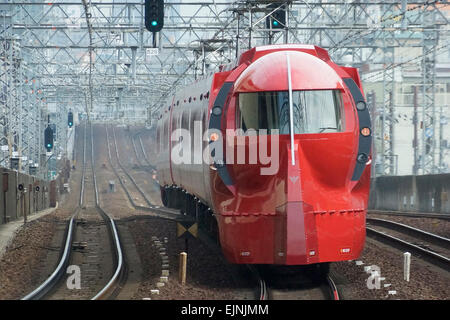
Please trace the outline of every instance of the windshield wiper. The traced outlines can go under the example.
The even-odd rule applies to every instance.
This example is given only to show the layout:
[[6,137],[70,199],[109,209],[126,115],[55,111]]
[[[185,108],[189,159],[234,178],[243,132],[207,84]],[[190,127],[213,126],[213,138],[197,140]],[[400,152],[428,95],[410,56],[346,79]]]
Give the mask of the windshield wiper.
[[321,133],[325,130],[328,129],[333,129],[337,130],[337,128],[335,127],[325,127],[321,128],[318,129],[322,129],[318,132]]

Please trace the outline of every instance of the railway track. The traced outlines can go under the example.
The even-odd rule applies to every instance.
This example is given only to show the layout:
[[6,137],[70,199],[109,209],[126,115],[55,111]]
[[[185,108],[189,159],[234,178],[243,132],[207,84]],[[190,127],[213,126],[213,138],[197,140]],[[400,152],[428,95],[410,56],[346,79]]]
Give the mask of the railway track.
[[406,212],[394,212],[390,211],[374,210],[369,210],[367,215],[374,214],[392,216],[402,216],[420,218],[434,218],[441,219],[450,220],[450,215],[448,214],[430,213],[426,213]]
[[[51,275],[37,288],[23,298],[23,300],[50,299],[105,299],[115,295],[126,276],[126,270],[120,241],[115,222],[99,207],[97,182],[95,174],[94,151],[92,129],[90,125],[90,162],[86,161],[86,141],[87,123],[85,123],[83,142],[83,166],[79,201],[79,205],[69,220],[65,237],[61,256],[58,265]],[[81,285],[78,289],[75,285],[71,290],[63,279],[69,264],[74,267],[78,267]],[[111,247],[111,251],[104,249]]]
[[[138,138],[139,132],[134,135],[130,135],[130,139],[132,143],[135,156],[137,162],[139,167],[144,170],[150,173],[151,174],[153,174],[156,169],[149,161],[148,159],[140,136]],[[135,141],[139,139],[139,143]]]
[[139,144],[141,148],[142,152],[144,156],[144,159],[148,166],[152,168],[154,170],[156,170],[156,167],[152,164],[151,163],[148,159],[148,157],[143,144],[142,139],[140,135],[138,135],[139,140]]
[[[133,207],[145,210],[151,208],[152,204],[141,188],[137,184],[134,178],[130,175],[121,162],[118,150],[116,136],[114,126],[112,130],[112,137],[113,135],[112,144],[115,150],[111,153],[111,142],[107,125],[106,127],[106,131],[108,151],[108,157],[110,164],[119,180],[120,183],[124,189]],[[112,154],[114,154],[115,159],[114,163]]]
[[137,139],[139,139],[139,147],[141,147],[136,149],[140,149],[143,155],[143,160],[144,158],[147,167],[150,168],[151,171],[154,172],[156,171],[156,167],[152,164],[148,158],[141,136],[142,131],[141,131],[137,133],[136,134],[134,137],[135,141]]
[[377,240],[401,250],[405,250],[409,251],[418,257],[446,270],[450,270],[450,239],[419,229],[407,225],[392,221],[383,219],[367,218],[367,235]]
[[279,274],[265,270],[261,271],[259,266],[252,265],[247,266],[258,284],[257,295],[259,300],[340,300],[339,291],[333,279],[328,272],[324,273],[316,270],[305,270],[287,273],[283,272]]
[[[112,143],[114,147],[116,162],[113,164],[111,152],[111,144],[109,132],[106,125],[106,132],[108,151],[108,159],[112,169],[119,181],[131,204],[135,209],[150,212],[164,219],[177,220],[183,220],[187,217],[180,215],[178,211],[166,208],[153,204],[149,198],[145,194],[141,188],[123,165],[120,159],[117,146],[117,141],[113,127],[113,139]],[[144,199],[143,201],[148,205],[140,205],[135,202],[132,195],[138,194]],[[132,194],[129,189],[130,185],[134,191]],[[125,178],[126,176],[131,183],[127,183]]]
[[152,186],[159,191],[160,186],[156,178],[156,167],[151,164],[148,159],[142,141],[141,137],[139,135],[139,143],[137,142],[138,136],[141,132],[139,132],[133,135],[130,132],[129,137],[132,143],[136,161],[140,170],[150,179],[145,179],[145,185],[149,181],[154,185]]

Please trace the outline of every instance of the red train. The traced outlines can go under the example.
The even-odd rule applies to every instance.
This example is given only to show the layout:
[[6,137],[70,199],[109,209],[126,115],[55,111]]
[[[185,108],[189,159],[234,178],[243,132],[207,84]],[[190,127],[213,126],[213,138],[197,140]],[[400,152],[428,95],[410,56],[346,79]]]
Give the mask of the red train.
[[161,110],[157,127],[158,155],[157,171],[163,205],[177,208],[193,216],[206,227],[217,233],[225,256],[231,263],[301,265],[355,259],[361,254],[365,240],[365,219],[370,183],[371,124],[363,93],[360,79],[356,68],[338,66],[331,61],[326,50],[313,45],[273,45],[254,48],[243,53],[235,64],[224,67],[171,96]]

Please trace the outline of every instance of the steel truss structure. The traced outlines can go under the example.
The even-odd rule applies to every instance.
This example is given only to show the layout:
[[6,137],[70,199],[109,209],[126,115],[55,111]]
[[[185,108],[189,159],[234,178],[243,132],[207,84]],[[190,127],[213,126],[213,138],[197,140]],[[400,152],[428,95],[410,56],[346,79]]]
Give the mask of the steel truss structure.
[[[23,159],[20,168],[25,171],[28,165],[44,165],[42,135],[49,113],[56,113],[57,131],[56,153],[64,155],[67,136],[66,114],[70,110],[84,113],[96,120],[138,122],[155,116],[167,97],[176,87],[190,82],[223,64],[231,63],[240,52],[256,45],[288,43],[308,43],[326,48],[335,62],[360,67],[364,83],[381,83],[382,90],[372,108],[376,127],[375,134],[378,174],[396,174],[396,158],[394,138],[396,102],[394,98],[395,82],[403,67],[411,64],[420,65],[422,74],[419,113],[421,126],[416,126],[420,137],[417,174],[448,172],[447,152],[438,113],[449,112],[435,109],[435,56],[449,51],[449,4],[445,1],[333,1],[250,1],[185,1],[179,0],[165,1],[165,16],[164,29],[157,34],[156,48],[153,47],[153,35],[144,29],[144,0],[63,0],[59,1],[23,0],[0,0],[1,33],[0,108],[0,145],[4,146],[1,165],[8,166],[14,151]],[[280,30],[267,29],[265,22],[267,15],[286,7],[286,26]],[[397,54],[399,48],[410,48],[421,53],[409,59]],[[270,3],[279,4],[276,8],[267,8]]]

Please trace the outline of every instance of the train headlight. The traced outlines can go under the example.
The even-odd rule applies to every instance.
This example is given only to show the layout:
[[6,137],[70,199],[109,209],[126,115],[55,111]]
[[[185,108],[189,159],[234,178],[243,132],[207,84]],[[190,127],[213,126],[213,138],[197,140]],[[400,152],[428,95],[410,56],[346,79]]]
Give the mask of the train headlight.
[[217,141],[219,138],[219,134],[217,133],[212,133],[210,136],[210,141],[216,142],[214,141]]
[[366,109],[366,103],[363,101],[361,101],[357,103],[356,106],[356,107],[358,111],[362,111]]
[[361,135],[366,136],[364,137],[370,136],[371,132],[370,128],[366,127],[362,128],[360,131]]

